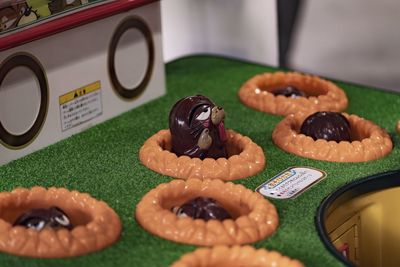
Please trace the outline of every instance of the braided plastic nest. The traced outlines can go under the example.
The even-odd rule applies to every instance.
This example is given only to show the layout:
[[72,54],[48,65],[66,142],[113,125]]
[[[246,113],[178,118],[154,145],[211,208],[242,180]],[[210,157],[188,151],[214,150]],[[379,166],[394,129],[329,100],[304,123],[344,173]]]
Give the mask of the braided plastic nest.
[[[121,224],[118,215],[104,202],[96,200],[86,193],[80,193],[76,191],[69,191],[63,188],[52,188],[46,189],[42,187],[34,187],[30,189],[20,188],[16,189],[11,192],[0,192],[0,251],[16,255],[43,258],[55,258],[76,256],[85,254],[102,249],[112,244],[119,238],[121,230]],[[74,226],[73,230],[61,229],[55,230],[50,228],[46,228],[40,231],[26,228],[22,226],[13,226],[14,221],[23,213],[31,209],[38,208],[48,208],[55,205],[65,211]]]
[[[306,75],[294,72],[277,72],[273,73],[267,73],[256,75],[244,83],[240,89],[238,94],[242,103],[254,109],[264,112],[277,115],[287,115],[302,111],[310,110],[317,111],[334,111],[339,112],[345,110],[348,104],[348,100],[346,95],[343,90],[331,82],[320,78],[316,76]],[[281,95],[275,96],[271,91],[277,88],[285,86],[294,86],[306,93],[307,97],[300,97],[294,98]]]
[[[274,205],[260,195],[248,189],[241,185],[237,185],[230,182],[225,183],[217,179],[209,180],[189,179],[187,180],[174,180],[168,183],[162,184],[145,195],[137,206],[136,211],[136,219],[142,227],[153,234],[166,239],[181,243],[206,246],[221,245],[232,245],[250,243],[263,239],[273,234],[278,226],[278,215]],[[201,219],[193,219],[189,217],[179,217],[170,211],[172,207],[179,206],[191,199],[200,196],[213,198],[225,208],[233,218],[221,221],[217,220],[213,220],[205,221]]]
[[256,249],[250,246],[235,246],[231,247],[223,246],[216,246],[212,248],[198,248],[193,252],[185,254],[177,261],[173,263],[171,267],[203,267],[224,266],[228,266],[232,267],[236,266],[261,267],[302,267],[304,266],[300,261],[291,259],[275,251],[269,251],[265,249]]
[[272,135],[272,139],[277,146],[286,151],[297,155],[303,157],[319,160],[337,162],[363,162],[382,158],[390,153],[393,145],[389,135],[381,128],[370,121],[359,117],[355,115],[350,115],[346,113],[342,113],[348,120],[350,124],[352,142],[344,141],[338,142],[319,139],[315,141],[310,137],[299,133],[301,125],[310,113],[304,113],[300,112],[288,116],[276,125]]
[[249,138],[241,135],[231,130],[227,130],[227,141],[226,146],[229,158],[220,158],[216,160],[211,158],[207,158],[203,160],[186,156],[177,157],[177,154],[171,152],[171,135],[169,130],[161,130],[147,140],[140,149],[139,156],[142,163],[153,171],[176,178],[186,179],[190,178],[209,179],[234,180],[245,178],[256,174],[264,169],[266,160],[262,149]]

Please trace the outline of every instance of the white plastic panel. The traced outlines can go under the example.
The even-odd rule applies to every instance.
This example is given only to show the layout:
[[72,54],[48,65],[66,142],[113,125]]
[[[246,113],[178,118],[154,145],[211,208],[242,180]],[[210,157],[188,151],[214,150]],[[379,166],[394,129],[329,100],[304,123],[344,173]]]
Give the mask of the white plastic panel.
[[337,79],[375,86],[400,92],[400,78],[398,69],[400,65],[400,37],[398,33],[400,6],[400,1],[394,0],[354,0],[350,1],[344,0],[310,0],[305,1],[299,22],[297,35],[293,44],[292,59],[292,67],[296,69]]
[[144,78],[148,64],[149,64],[148,55],[149,51],[144,40],[144,37],[141,32],[135,29],[129,29],[124,33],[119,41],[116,49],[115,62],[116,71],[117,77],[121,84],[125,87],[129,88],[133,88],[139,85],[140,81]]
[[162,19],[164,42],[164,49],[165,59],[167,62],[186,55],[207,53],[224,55],[264,64],[277,66],[278,62],[278,42],[276,4],[275,0],[194,0],[168,0],[162,2]]
[[38,115],[40,103],[40,90],[37,78],[31,70],[25,67],[16,67],[7,74],[2,83],[0,93],[0,121],[8,132],[16,135],[20,135],[28,131],[34,123]]

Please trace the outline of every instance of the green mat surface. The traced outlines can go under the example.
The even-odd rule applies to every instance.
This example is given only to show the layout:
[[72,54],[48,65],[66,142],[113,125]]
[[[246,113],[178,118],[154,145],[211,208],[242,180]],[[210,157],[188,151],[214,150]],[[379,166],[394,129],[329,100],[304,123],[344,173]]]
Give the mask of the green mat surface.
[[180,97],[196,94],[204,94],[226,109],[227,116],[225,125],[249,137],[263,148],[267,158],[266,169],[257,175],[246,179],[235,181],[253,190],[265,181],[290,166],[309,166],[324,170],[328,174],[327,178],[294,200],[270,200],[276,205],[280,218],[280,225],[277,232],[270,238],[254,243],[255,247],[277,250],[291,257],[299,259],[308,266],[343,266],[325,248],[321,242],[315,229],[314,217],[321,200],[335,189],[351,181],[370,175],[400,168],[400,139],[395,133],[395,123],[400,117],[400,94],[385,92],[362,86],[337,82],[347,93],[349,100],[348,113],[353,113],[373,121],[391,133],[395,148],[388,157],[367,163],[331,163],[301,158],[282,151],[273,144],[271,137],[274,126],[283,118],[256,111],[242,105],[237,96],[237,92],[242,83],[254,75],[263,72],[277,71],[276,69],[229,59],[205,56],[197,56],[177,60],[166,66],[168,92],[165,96],[33,154],[0,167],[0,191],[10,191],[17,187],[31,187],[37,185],[48,187],[55,186],[87,192],[96,198],[106,201],[119,215],[123,224],[123,231],[119,241],[103,251],[71,259],[43,260],[18,257],[0,253],[0,266],[168,266],[183,254],[195,250],[194,246],[178,244],[153,236],[140,227],[133,216],[136,205],[144,194],[161,183],[171,181],[171,178],[156,173],[141,165],[138,156],[139,149],[146,139],[159,130],[168,127],[167,117],[171,107]]

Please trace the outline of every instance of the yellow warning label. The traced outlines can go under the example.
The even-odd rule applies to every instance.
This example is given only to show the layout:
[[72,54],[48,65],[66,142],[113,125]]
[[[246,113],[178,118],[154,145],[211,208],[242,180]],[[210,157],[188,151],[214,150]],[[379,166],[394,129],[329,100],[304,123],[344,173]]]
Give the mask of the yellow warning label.
[[100,89],[101,88],[101,84],[100,81],[96,81],[96,82],[90,84],[82,87],[80,88],[67,93],[59,97],[59,104],[61,105],[70,101],[76,98]]

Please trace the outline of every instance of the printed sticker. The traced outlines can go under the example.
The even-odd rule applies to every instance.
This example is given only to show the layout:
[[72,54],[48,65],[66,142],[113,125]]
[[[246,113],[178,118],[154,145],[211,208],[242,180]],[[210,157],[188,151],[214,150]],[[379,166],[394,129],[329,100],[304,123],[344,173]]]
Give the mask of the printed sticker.
[[291,167],[280,173],[268,181],[259,186],[256,191],[265,196],[270,198],[281,199],[288,199],[297,197],[307,189],[311,187],[326,177],[327,174],[323,171],[314,168],[301,166],[303,167]]
[[83,87],[70,92],[59,97],[61,124],[62,131],[65,131],[88,121],[92,119],[101,115],[102,112],[101,86],[100,81],[98,81]]

